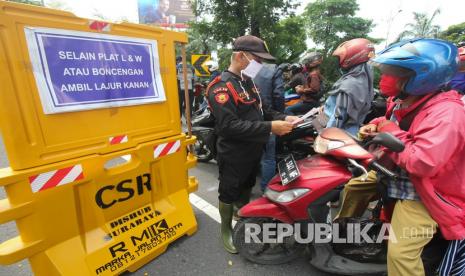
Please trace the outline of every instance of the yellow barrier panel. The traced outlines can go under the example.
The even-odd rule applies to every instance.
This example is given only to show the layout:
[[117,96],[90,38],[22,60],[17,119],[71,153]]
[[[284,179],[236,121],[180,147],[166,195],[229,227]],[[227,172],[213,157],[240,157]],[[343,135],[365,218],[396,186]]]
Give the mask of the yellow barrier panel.
[[[195,157],[187,154],[185,146],[194,142],[193,138],[186,140],[184,134],[171,138],[142,144],[133,149],[102,155],[93,155],[22,171],[0,170],[0,185],[5,187],[8,197],[0,202],[0,223],[16,220],[21,237],[14,238],[0,245],[0,264],[10,264],[29,257],[34,272],[38,275],[113,275],[128,270],[133,271],[164,251],[169,243],[185,234],[191,235],[196,231],[197,225],[191,207],[188,202],[188,191],[197,190],[197,181],[192,177],[188,183],[187,168],[195,165]],[[130,161],[121,165],[107,169],[104,168],[106,162],[124,155],[131,155]]]
[[[196,231],[197,225],[187,194],[196,191],[198,183],[196,177],[188,177],[187,170],[196,165],[196,158],[186,151],[186,146],[194,143],[195,137],[188,138],[181,132],[175,64],[175,42],[187,43],[187,35],[136,24],[112,24],[78,18],[71,14],[37,7],[0,1],[0,81],[2,85],[0,96],[0,124],[11,167],[0,170],[0,184],[5,190],[8,198],[0,201],[0,224],[15,220],[20,235],[0,244],[0,264],[11,264],[27,257],[35,274],[40,275],[112,275],[135,270],[163,252],[169,243],[186,234],[191,235]],[[123,159],[129,160],[118,165]]]
[[[148,26],[127,23],[121,24],[102,23],[76,17],[69,13],[32,6],[0,1],[0,81],[2,88],[0,95],[0,124],[11,167],[15,169],[24,169],[96,153],[106,153],[133,147],[140,143],[181,133],[176,76],[174,42],[187,43],[187,35]],[[95,102],[104,103],[107,98],[113,100],[117,97],[107,91],[120,89],[120,93],[143,90],[145,85],[153,85],[143,79],[151,77],[152,72],[156,97],[152,98],[134,94],[131,101],[111,101],[111,108],[101,108]],[[134,99],[156,103],[127,106]],[[100,98],[79,99],[80,95],[97,95],[107,93]],[[89,40],[98,40],[98,46],[86,46]],[[115,81],[116,78],[131,78],[135,81]],[[93,108],[76,112],[73,108]],[[140,61],[144,55],[152,58]],[[117,48],[124,43],[132,45]],[[70,100],[67,96],[76,97]],[[45,105],[48,101],[51,106]]]

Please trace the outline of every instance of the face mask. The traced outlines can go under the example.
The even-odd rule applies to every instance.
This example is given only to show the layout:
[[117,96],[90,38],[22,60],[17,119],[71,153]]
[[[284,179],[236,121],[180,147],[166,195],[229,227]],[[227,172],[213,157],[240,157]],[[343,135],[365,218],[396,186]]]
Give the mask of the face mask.
[[244,70],[241,70],[241,75],[242,79],[244,74],[245,75],[253,79],[254,78],[256,77],[259,72],[263,67],[263,65],[252,59],[251,61],[244,53],[244,55],[249,62],[249,63],[247,66]]
[[401,91],[400,87],[399,89],[399,83],[403,79],[395,76],[382,74],[381,77],[379,85],[380,87],[381,93],[386,96],[393,97],[398,95]]

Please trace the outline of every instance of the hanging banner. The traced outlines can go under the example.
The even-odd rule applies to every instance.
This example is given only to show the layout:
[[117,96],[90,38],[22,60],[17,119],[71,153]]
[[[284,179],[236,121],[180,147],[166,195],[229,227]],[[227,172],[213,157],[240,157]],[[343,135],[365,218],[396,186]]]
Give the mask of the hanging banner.
[[191,1],[187,0],[138,0],[139,23],[154,25],[158,25],[164,27],[169,27],[186,28],[189,21],[195,20],[195,17],[192,11],[191,5]]
[[45,114],[49,114],[103,108],[121,106],[137,105],[165,101],[166,99],[161,77],[158,52],[157,41],[151,40],[85,32],[44,28],[34,28],[26,27],[25,32],[30,56],[38,89]]

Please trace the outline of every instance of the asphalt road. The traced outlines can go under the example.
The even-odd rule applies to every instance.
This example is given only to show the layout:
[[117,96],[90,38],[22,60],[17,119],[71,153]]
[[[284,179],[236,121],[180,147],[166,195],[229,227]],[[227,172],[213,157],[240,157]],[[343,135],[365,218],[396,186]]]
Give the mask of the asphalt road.
[[[198,223],[198,230],[196,234],[190,237],[184,237],[171,244],[166,252],[134,273],[126,274],[143,276],[152,275],[268,275],[324,275],[328,275],[317,270],[308,263],[309,256],[305,253],[298,259],[285,265],[259,265],[251,263],[237,255],[230,254],[223,250],[219,240],[219,223],[208,216],[198,209],[194,207],[195,212]],[[206,164],[200,163],[188,173],[197,177],[200,184],[196,194],[214,206],[217,206],[217,168],[214,161]],[[8,266],[0,266],[0,275],[32,275],[31,269],[27,260]],[[15,223],[9,223],[0,226],[0,243],[17,235]],[[8,163],[2,141],[0,141],[0,167],[7,167]],[[253,193],[255,197],[260,195],[257,185]],[[5,198],[5,191],[1,187],[0,197]]]

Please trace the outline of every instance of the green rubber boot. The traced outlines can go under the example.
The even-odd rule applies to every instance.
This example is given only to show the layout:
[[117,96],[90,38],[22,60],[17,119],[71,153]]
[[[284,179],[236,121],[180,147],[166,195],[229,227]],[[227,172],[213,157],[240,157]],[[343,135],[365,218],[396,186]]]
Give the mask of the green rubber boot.
[[250,202],[251,192],[252,192],[252,188],[249,188],[243,191],[242,192],[239,198],[235,203],[234,201],[234,207],[233,218],[234,220],[238,220],[240,218],[237,213],[239,209],[240,209],[244,206]]
[[231,222],[232,224],[233,208],[233,204],[227,204],[223,202],[219,201],[219,210],[221,218],[221,236],[223,244],[224,247],[226,251],[232,254],[236,254],[238,253],[233,243],[232,238],[232,227]]

